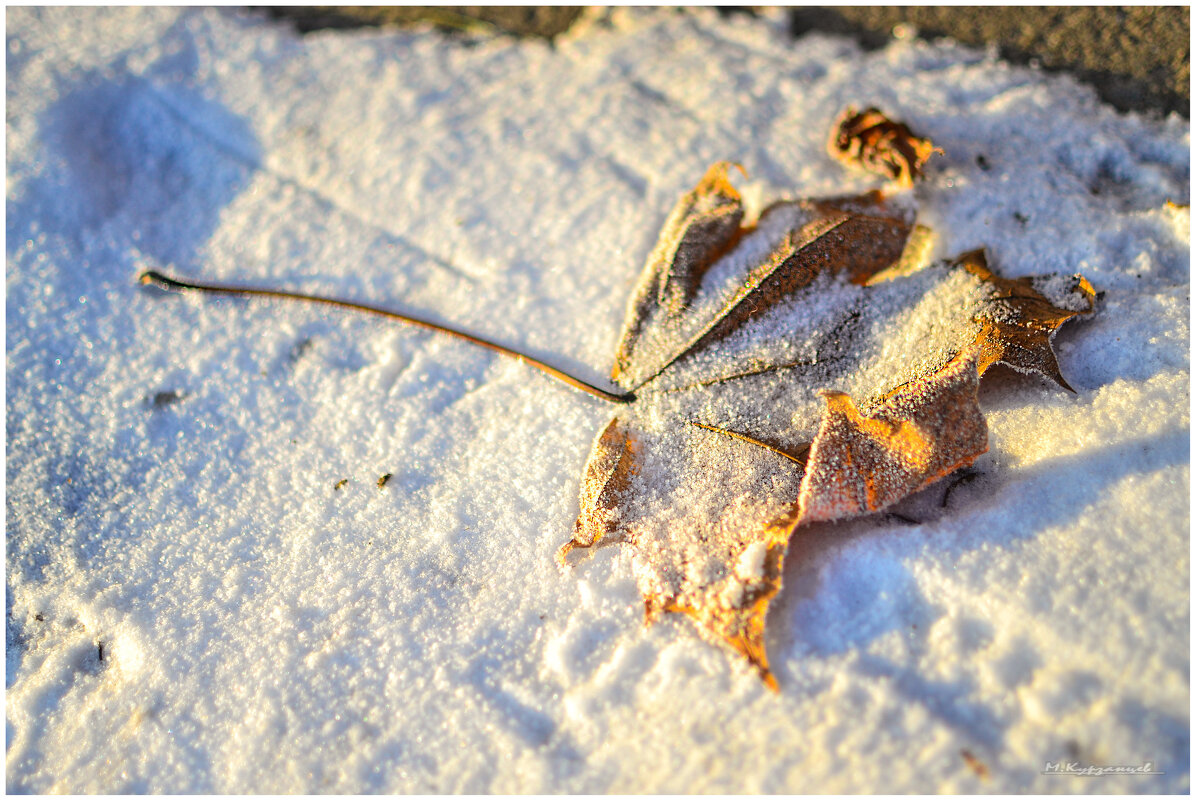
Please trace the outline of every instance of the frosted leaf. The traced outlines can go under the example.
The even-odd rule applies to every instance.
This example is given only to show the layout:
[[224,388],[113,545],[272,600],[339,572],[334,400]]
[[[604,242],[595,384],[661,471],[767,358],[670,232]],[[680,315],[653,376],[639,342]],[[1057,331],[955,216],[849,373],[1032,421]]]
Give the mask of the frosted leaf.
[[[899,260],[912,228],[913,210],[886,200],[880,193],[810,202],[778,202],[763,211],[753,229],[738,228],[743,215],[738,195],[727,183],[725,162],[713,166],[697,187],[678,202],[648,260],[631,302],[611,377],[622,387],[633,390],[656,378],[673,365],[732,334],[749,321],[774,307],[823,273],[844,273],[859,282]],[[665,258],[671,256],[681,262],[680,277],[671,277]],[[707,249],[705,259],[696,254],[700,244]],[[727,222],[734,219],[735,230],[728,231]]]
[[613,376],[636,397],[599,435],[585,470],[575,535],[559,554],[607,542],[629,547],[648,622],[664,611],[685,613],[704,637],[738,652],[773,686],[762,635],[768,604],[780,589],[782,566],[790,537],[799,525],[876,512],[973,460],[987,449],[987,428],[977,400],[978,377],[995,362],[1038,372],[1064,385],[1050,348],[1050,337],[1064,320],[1091,309],[1092,289],[1082,278],[1036,284],[1031,279],[1005,280],[989,271],[982,250],[928,266],[921,258],[929,237],[907,205],[876,192],[856,197],[777,202],[764,209],[755,225],[742,228],[743,208],[721,162],[675,208],[645,268],[628,313]]

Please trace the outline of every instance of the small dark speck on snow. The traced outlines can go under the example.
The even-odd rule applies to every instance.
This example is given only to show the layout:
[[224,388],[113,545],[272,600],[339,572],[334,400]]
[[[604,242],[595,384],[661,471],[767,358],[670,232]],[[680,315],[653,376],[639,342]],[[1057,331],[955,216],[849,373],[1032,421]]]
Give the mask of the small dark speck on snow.
[[288,361],[293,364],[299,361],[306,353],[311,348],[313,343],[311,338],[307,337],[300,340],[292,347],[288,355]]
[[171,390],[169,391],[160,391],[146,398],[147,403],[154,409],[160,409],[187,398],[187,393],[180,390]]
[[987,765],[976,757],[970,750],[965,748],[960,750],[960,755],[975,774],[981,778],[987,779],[989,775],[989,771]]

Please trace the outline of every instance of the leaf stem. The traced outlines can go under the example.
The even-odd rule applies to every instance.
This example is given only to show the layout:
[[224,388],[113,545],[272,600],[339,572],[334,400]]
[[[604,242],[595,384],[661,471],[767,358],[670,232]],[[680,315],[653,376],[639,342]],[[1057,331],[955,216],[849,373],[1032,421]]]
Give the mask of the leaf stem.
[[180,292],[195,292],[228,296],[272,298],[310,302],[377,315],[452,336],[501,354],[517,359],[572,387],[609,402],[623,404],[635,401],[634,393],[614,393],[596,386],[527,355],[490,341],[459,330],[376,306],[323,296],[280,290],[202,282],[183,281],[152,270],[140,274],[139,284],[153,285],[165,290]]

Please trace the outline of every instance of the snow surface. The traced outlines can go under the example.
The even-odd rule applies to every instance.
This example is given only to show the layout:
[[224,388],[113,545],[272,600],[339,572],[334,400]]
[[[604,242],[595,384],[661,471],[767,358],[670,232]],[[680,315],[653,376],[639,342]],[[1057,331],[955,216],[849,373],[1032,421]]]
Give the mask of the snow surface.
[[[1189,123],[1116,113],[1072,79],[1009,66],[985,51],[905,40],[868,54],[838,37],[788,38],[781,17],[763,20],[666,10],[598,16],[556,44],[446,36],[431,31],[294,34],[284,27],[229,10],[20,8],[7,10],[6,530],[7,790],[45,792],[759,792],[1185,792],[1189,785]],[[144,268],[335,294],[456,323],[597,382],[605,379],[638,270],[671,206],[717,159],[740,161],[769,194],[836,195],[877,185],[824,154],[828,125],[846,105],[876,105],[944,148],[915,197],[942,257],[984,245],[1001,276],[1083,272],[1102,295],[1094,318],[1065,324],[1054,343],[1073,396],[1044,380],[995,370],[981,384],[991,449],[970,471],[871,519],[807,529],[794,539],[766,638],[779,695],[677,618],[645,628],[627,554],[602,549],[564,573],[552,557],[571,534],[582,464],[610,409],[517,363],[429,332],[305,306],[173,297],[135,285]],[[1153,766],[1154,776],[1043,776],[1045,762]]]

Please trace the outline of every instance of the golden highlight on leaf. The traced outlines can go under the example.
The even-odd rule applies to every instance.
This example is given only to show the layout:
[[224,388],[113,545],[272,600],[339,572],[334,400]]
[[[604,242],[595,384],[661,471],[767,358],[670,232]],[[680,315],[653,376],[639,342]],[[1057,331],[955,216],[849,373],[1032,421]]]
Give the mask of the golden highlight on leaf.
[[915,224],[906,241],[905,248],[895,263],[870,275],[864,283],[870,286],[908,274],[924,267],[929,260],[930,255],[936,244],[936,237],[933,231],[926,226]]
[[788,539],[796,522],[796,513],[784,515],[767,529],[766,546],[761,573],[749,587],[732,584],[733,592],[724,592],[717,602],[697,606],[666,601],[654,596],[645,596],[645,625],[651,624],[662,613],[679,613],[690,617],[705,636],[731,649],[747,661],[770,689],[778,691],[779,687],[770,669],[763,639],[766,615],[771,601],[780,590],[784,556]]
[[867,414],[861,414],[847,394],[824,391],[827,408],[819,434],[812,446],[801,491],[799,524],[841,519],[879,511],[960,467],[967,466],[987,450],[987,427],[977,399],[979,375],[974,354],[958,358],[936,374],[906,385]]
[[584,471],[580,493],[580,513],[575,523],[573,539],[566,543],[558,550],[557,560],[564,565],[567,554],[575,548],[590,548],[618,528],[618,503],[620,494],[626,491],[630,477],[634,470],[634,446],[631,436],[620,424],[617,417],[609,423],[596,440]]

